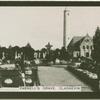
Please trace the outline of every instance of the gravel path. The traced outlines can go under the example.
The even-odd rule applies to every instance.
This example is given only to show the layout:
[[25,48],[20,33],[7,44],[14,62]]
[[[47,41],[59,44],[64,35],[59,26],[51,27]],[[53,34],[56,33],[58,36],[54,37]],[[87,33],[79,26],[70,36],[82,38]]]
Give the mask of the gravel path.
[[57,67],[55,67],[54,67],[43,66],[39,67],[39,72],[38,72],[41,85],[44,86],[64,86],[73,85],[77,85],[82,86],[82,91],[85,92],[92,92],[91,88],[78,79],[72,74],[68,71],[64,69],[65,68],[60,66],[60,67],[55,66]]

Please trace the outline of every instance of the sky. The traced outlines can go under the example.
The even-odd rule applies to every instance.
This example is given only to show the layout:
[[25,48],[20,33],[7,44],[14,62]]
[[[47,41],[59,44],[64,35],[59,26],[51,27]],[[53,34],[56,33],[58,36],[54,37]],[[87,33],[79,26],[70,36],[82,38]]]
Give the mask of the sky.
[[[49,41],[53,46],[53,48],[61,48],[63,44],[63,12],[65,8],[66,7],[58,7],[54,6],[56,7],[0,7],[0,45],[8,47],[10,45],[14,46],[17,45],[21,47],[22,46],[24,46],[29,42],[34,49],[40,49],[44,47]],[[95,34],[96,27],[99,26],[100,26],[100,7],[68,7],[66,8],[70,10],[70,12],[68,20],[69,25],[67,28],[69,27],[69,33],[66,35],[69,35],[70,39],[74,36],[84,36],[88,33],[91,37],[92,36]]]

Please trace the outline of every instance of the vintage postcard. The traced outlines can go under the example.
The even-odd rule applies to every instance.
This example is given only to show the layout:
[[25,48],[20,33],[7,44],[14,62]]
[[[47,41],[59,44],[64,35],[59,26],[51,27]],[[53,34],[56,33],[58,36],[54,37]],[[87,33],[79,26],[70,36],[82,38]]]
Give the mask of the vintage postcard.
[[91,92],[100,92],[100,7],[90,6],[56,6],[51,6],[1,6],[0,9],[0,92]]

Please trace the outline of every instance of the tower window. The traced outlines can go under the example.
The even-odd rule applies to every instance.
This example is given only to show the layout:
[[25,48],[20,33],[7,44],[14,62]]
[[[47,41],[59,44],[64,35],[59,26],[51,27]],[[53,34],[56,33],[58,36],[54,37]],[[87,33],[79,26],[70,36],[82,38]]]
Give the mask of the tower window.
[[85,46],[83,46],[83,49],[85,49]]
[[89,46],[87,44],[87,49],[89,49]]
[[92,49],[92,46],[89,47]]

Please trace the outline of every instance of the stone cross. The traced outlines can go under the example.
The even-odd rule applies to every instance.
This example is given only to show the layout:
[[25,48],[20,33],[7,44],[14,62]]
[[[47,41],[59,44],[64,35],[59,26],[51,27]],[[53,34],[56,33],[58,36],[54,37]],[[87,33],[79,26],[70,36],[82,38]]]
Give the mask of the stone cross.
[[49,52],[52,46],[49,41],[48,44],[44,47],[46,47]]

